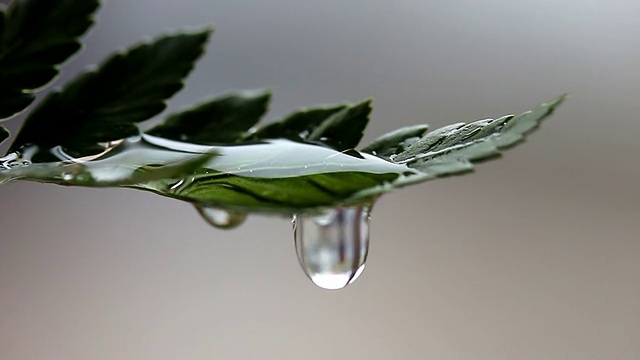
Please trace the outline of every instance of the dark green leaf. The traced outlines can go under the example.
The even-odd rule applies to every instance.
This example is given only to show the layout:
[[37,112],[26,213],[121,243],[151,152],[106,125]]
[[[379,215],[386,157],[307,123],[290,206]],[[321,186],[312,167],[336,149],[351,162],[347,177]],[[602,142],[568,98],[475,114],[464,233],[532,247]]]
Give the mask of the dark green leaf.
[[200,144],[214,144],[238,142],[260,119],[266,113],[271,95],[269,91],[254,91],[227,95],[213,99],[186,110],[170,115],[167,120],[146,132],[152,135],[178,141],[182,141]]
[[[380,195],[401,187],[451,175],[472,171],[476,162],[499,154],[500,150],[512,145],[533,129],[564,100],[564,96],[522,115],[475,121],[468,124],[454,124],[435,130],[416,141],[410,140],[425,130],[424,126],[401,129],[373,142],[381,145],[367,148],[389,150],[389,160],[365,153],[350,157],[346,152],[312,144],[280,140],[229,146],[204,146],[178,142],[147,135],[126,139],[113,150],[87,162],[60,166],[59,162],[12,168],[0,173],[0,182],[15,178],[84,186],[126,186],[149,191],[206,207],[218,207],[234,211],[248,212],[295,213],[314,212],[322,208],[374,201]],[[199,154],[205,154],[214,149],[221,155],[204,161],[197,158]],[[409,142],[414,142],[407,149],[397,154],[392,139],[398,139],[401,148]],[[185,161],[202,161],[182,168]],[[71,181],[65,178],[71,173]]]
[[[257,151],[254,162],[248,163],[245,158],[226,157],[226,168],[243,170],[243,176],[229,173],[219,169],[217,160],[206,165],[209,170],[198,169],[191,184],[174,190],[169,187],[173,182],[149,184],[159,194],[211,206],[217,206],[242,211],[295,212],[315,211],[320,207],[343,205],[368,201],[382,194],[401,187],[442,177],[470,172],[474,167],[473,163],[496,155],[532,130],[564,100],[563,96],[522,115],[476,121],[468,124],[461,123],[446,126],[429,133],[398,154],[391,154],[382,171],[369,171],[359,166],[374,163],[374,157],[368,155],[355,159],[337,151],[323,160],[309,158],[306,163],[314,170],[308,174],[306,164],[297,162],[299,156],[308,157],[302,148],[284,162],[276,161],[277,153],[268,151]],[[380,138],[369,149],[394,149],[392,139],[397,139],[401,144],[395,147],[402,147],[406,141],[425,131],[425,125],[396,131]],[[340,172],[330,171],[331,166],[341,168]],[[259,169],[266,177],[256,174]],[[308,150],[313,152],[317,147],[312,147]]]
[[71,82],[61,91],[52,93],[30,114],[12,146],[13,151],[27,144],[34,144],[45,150],[58,145],[74,156],[88,155],[95,151],[96,143],[112,141],[134,135],[138,133],[137,123],[148,119],[162,111],[166,106],[165,101],[183,87],[183,79],[192,69],[195,61],[203,52],[210,30],[191,33],[181,33],[164,36],[152,42],[138,45],[125,52],[116,53],[95,70],[84,73]]
[[15,0],[5,13],[0,10],[0,118],[10,117],[28,106],[34,99],[33,90],[44,86],[58,74],[57,66],[79,50],[81,46],[78,40],[93,24],[92,16],[99,6],[99,0],[84,0],[80,1],[64,0]]
[[10,134],[9,132],[4,126],[0,125],[0,144],[2,144],[8,137],[9,139]]
[[339,111],[323,122],[308,135],[307,140],[320,142],[328,145],[338,150],[354,149],[357,145],[362,137],[369,120],[369,115],[372,109],[370,105],[371,100],[367,100],[361,103],[353,105]]
[[371,143],[361,150],[364,152],[386,158],[399,153],[405,150],[415,141],[422,137],[428,129],[428,125],[416,125],[412,126],[401,128],[386,134],[376,139]]
[[298,139],[306,139],[311,132],[323,122],[342,110],[349,106],[345,104],[331,106],[302,109],[286,117],[282,120],[276,121],[262,127],[258,128],[256,132],[246,137],[250,140],[279,139],[277,138]]
[[332,106],[303,109],[288,116],[284,119],[260,128],[254,133],[246,137],[247,140],[255,140],[285,138],[295,140],[299,140],[324,144],[339,150],[345,150],[354,149],[362,137],[365,128],[368,123],[371,110],[370,99],[357,104],[341,104]]

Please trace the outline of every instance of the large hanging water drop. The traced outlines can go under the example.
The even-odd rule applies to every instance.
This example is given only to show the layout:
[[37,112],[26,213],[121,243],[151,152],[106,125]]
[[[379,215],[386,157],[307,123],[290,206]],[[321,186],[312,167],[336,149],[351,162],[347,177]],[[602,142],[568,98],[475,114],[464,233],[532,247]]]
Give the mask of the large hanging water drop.
[[206,222],[215,227],[222,229],[232,229],[237,227],[243,223],[246,219],[247,215],[246,213],[227,210],[219,208],[196,205],[196,209]]
[[298,215],[294,216],[294,240],[298,259],[307,276],[319,287],[332,290],[343,288],[357,279],[364,269],[369,245],[369,239],[370,205],[359,205],[348,207],[340,207],[329,210],[319,215],[312,216]]

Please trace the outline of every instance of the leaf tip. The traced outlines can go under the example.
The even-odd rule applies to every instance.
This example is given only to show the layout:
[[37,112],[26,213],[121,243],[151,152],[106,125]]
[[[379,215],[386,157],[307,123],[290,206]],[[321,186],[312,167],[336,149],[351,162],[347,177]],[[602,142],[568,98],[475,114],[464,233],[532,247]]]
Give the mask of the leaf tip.
[[549,104],[548,102],[549,106],[550,106],[555,109],[556,108],[565,102],[570,96],[570,94],[569,93],[565,93],[552,100]]
[[372,104],[374,100],[374,99],[370,97],[363,100],[359,103],[358,102],[357,106],[366,106],[370,108],[372,108]]
[[215,30],[212,25],[207,25],[203,26],[195,27],[191,28],[187,28],[177,32],[181,34],[187,35],[194,36],[202,39],[203,42],[207,42]]
[[269,88],[264,88],[262,89],[247,90],[241,91],[240,90],[239,94],[247,97],[258,98],[263,98],[267,99],[267,100],[272,98],[274,92],[273,89]]

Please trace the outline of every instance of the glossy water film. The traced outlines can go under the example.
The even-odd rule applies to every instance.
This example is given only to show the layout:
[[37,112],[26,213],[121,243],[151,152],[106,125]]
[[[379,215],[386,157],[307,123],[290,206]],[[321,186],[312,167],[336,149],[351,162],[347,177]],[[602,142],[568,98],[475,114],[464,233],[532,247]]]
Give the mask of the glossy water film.
[[322,288],[333,290],[343,288],[357,279],[364,269],[368,251],[369,239],[370,205],[360,205],[348,207],[338,207],[313,216],[305,215],[294,215],[294,233],[295,245],[298,259],[304,271],[314,284]]

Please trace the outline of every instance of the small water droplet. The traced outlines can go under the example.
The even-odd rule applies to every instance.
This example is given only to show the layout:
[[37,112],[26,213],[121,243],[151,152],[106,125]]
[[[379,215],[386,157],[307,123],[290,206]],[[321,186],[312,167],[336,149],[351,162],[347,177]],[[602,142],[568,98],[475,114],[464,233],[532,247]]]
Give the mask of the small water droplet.
[[369,246],[370,205],[360,205],[348,207],[338,207],[314,216],[298,215],[294,216],[294,240],[298,259],[306,275],[319,287],[332,290],[343,288],[357,279],[364,270]]
[[246,219],[247,215],[246,213],[233,211],[219,208],[196,205],[195,207],[204,220],[211,225],[217,228],[224,229],[232,229],[237,227],[243,223]]
[[0,159],[0,170],[8,170],[22,167],[26,167],[31,165],[31,160],[23,158],[19,152],[14,152],[9,154],[8,154]]

